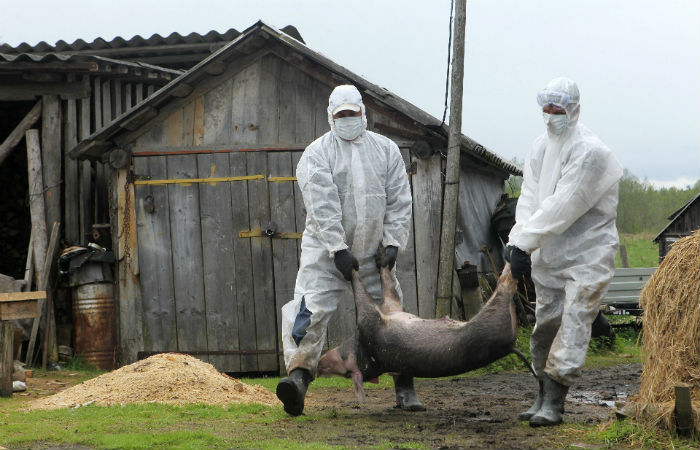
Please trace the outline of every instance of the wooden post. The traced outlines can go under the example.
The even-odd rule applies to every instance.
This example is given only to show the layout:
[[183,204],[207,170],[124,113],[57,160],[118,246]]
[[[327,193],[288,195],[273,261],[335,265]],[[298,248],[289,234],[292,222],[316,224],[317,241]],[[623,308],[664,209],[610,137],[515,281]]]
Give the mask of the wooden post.
[[[43,192],[43,185],[41,155],[38,130],[31,129],[27,131],[25,135],[27,147],[30,211],[32,227],[33,250],[35,265],[35,276],[37,280],[41,280],[43,276],[43,267],[41,263],[46,254],[47,242],[47,233],[45,215]],[[30,339],[25,363],[31,363],[31,356],[34,350],[34,341],[38,332],[39,322],[39,317],[34,322],[31,333],[34,337],[34,340]],[[41,299],[38,306],[40,311],[43,307],[44,301]]]
[[[87,234],[91,231],[93,222],[92,205],[92,167],[89,160],[80,161],[79,170],[79,243],[86,243]],[[82,99],[80,105],[79,127],[79,140],[81,141],[89,137],[91,130],[90,125],[91,113],[90,98]]]
[[693,414],[690,393],[690,385],[686,384],[677,384],[674,386],[675,396],[675,412],[676,430],[679,435],[687,436],[691,434],[694,428],[693,419]]
[[30,241],[28,246],[28,250],[25,267],[24,278],[25,284],[23,290],[27,291],[31,291],[33,275],[34,275],[33,251],[34,243],[34,237],[33,232],[30,236]]
[[61,127],[61,102],[59,97],[54,95],[45,95],[42,100],[43,104],[42,108],[41,151],[46,217],[47,227],[57,221],[61,222],[61,182],[62,176]]
[[619,252],[620,252],[620,256],[621,266],[624,268],[629,268],[629,264],[626,246],[624,245],[620,245]]
[[41,113],[42,105],[40,100],[35,105],[16,127],[0,145],[0,165],[2,163],[14,148],[21,140],[24,136],[27,130],[35,124]]
[[[64,173],[64,232],[66,240],[72,244],[80,244],[79,203],[78,162],[68,156],[68,152],[74,148],[78,142],[78,128],[77,105],[75,99],[65,100],[64,130],[64,162],[65,166]],[[73,81],[73,75],[69,73],[69,80]]]
[[[42,303],[47,305],[46,312],[46,317],[44,323],[44,337],[42,367],[45,368],[47,360],[50,362],[57,362],[56,331],[53,309],[51,278],[52,269],[58,256],[60,231],[60,222],[54,222],[52,229],[51,237],[47,247],[47,251],[43,258],[38,260],[43,267],[42,272],[42,276],[38,285],[39,291],[46,291],[46,300]],[[33,351],[38,331],[38,326],[42,316],[42,309],[40,305],[37,317],[32,328],[27,355],[27,364],[33,361],[29,348]]]
[[0,397],[12,397],[12,380],[13,358],[13,327],[11,321],[0,320]]
[[440,257],[438,269],[438,289],[436,303],[436,317],[442,317],[450,314],[452,283],[454,259],[456,217],[459,186],[460,162],[460,152],[462,109],[466,10],[466,0],[456,0],[455,5],[455,13],[453,51],[451,75],[451,93],[448,150],[443,207],[443,216],[440,245]]

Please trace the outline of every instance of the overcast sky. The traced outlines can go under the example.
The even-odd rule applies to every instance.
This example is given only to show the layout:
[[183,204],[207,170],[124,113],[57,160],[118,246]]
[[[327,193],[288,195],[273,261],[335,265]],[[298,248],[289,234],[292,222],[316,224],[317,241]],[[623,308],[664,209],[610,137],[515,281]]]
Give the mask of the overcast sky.
[[[649,0],[467,0],[467,13],[463,132],[505,158],[524,160],[534,138],[545,130],[535,95],[552,78],[564,75],[577,81],[581,94],[581,121],[602,138],[617,156],[623,166],[642,179],[646,178],[658,185],[687,186],[700,178],[700,3],[696,0],[653,1]],[[257,1],[67,0],[63,2],[51,1],[9,2],[3,6],[0,21],[0,41],[11,44],[83,40],[161,34],[237,30],[242,31],[260,19],[280,29],[290,23],[297,27],[308,46],[441,119],[444,101],[450,0],[412,1]]]

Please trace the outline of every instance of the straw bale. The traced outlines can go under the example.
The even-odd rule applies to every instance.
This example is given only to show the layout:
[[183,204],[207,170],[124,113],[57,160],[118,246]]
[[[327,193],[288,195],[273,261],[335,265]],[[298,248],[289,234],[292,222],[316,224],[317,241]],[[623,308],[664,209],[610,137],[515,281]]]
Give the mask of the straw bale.
[[642,342],[644,350],[643,359],[643,370],[640,382],[640,391],[636,399],[637,417],[642,421],[675,430],[674,407],[675,403],[674,384],[685,383],[691,385],[691,397],[696,429],[700,429],[700,231],[695,233],[676,242],[660,266],[646,284],[640,295],[640,306],[644,309]]
[[174,353],[156,355],[86,381],[49,397],[36,400],[29,405],[29,409],[51,409],[82,406],[90,404],[105,406],[132,403],[165,403],[178,405],[199,403],[226,406],[235,403],[257,403],[267,405],[278,404],[278,399],[270,392],[260,385],[249,385],[219,372],[211,365],[191,356]]

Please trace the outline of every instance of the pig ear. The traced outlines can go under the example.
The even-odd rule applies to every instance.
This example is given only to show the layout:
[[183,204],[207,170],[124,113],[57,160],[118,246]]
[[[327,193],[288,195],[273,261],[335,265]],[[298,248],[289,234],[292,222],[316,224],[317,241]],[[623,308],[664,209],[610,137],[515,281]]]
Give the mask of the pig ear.
[[365,399],[365,395],[363,387],[363,379],[361,371],[354,371],[352,374],[353,385],[354,391],[359,403],[363,403]]

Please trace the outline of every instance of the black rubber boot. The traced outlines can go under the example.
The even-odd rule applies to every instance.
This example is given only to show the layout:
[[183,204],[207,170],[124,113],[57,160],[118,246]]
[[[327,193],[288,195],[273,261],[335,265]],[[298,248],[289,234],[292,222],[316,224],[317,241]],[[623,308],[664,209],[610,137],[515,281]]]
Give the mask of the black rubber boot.
[[540,409],[542,405],[544,397],[544,384],[542,380],[539,380],[539,389],[538,394],[532,406],[526,411],[519,414],[518,417],[520,421],[530,420]]
[[561,384],[544,375],[543,381],[544,387],[544,397],[542,405],[538,412],[530,419],[529,424],[533,427],[557,425],[561,423],[564,409],[565,398],[568,392],[569,387]]
[[302,414],[304,407],[304,399],[308,386],[312,379],[308,370],[304,369],[295,369],[290,372],[288,377],[281,379],[276,388],[276,395],[284,405],[284,411],[293,416],[298,416]]
[[426,410],[425,406],[421,403],[416,394],[414,388],[413,377],[403,375],[393,376],[396,396],[396,407],[408,411],[424,411]]

